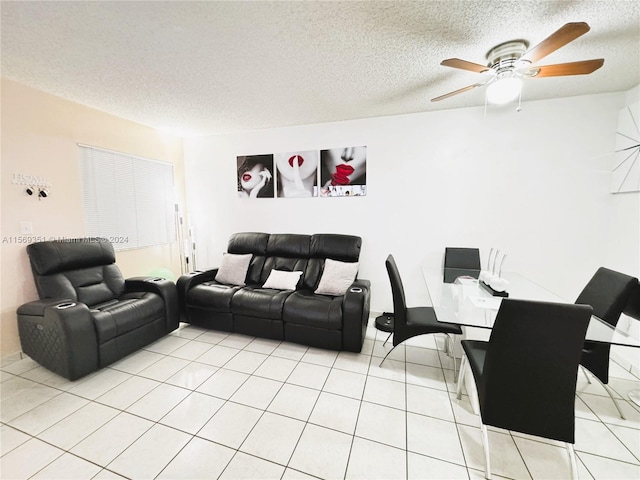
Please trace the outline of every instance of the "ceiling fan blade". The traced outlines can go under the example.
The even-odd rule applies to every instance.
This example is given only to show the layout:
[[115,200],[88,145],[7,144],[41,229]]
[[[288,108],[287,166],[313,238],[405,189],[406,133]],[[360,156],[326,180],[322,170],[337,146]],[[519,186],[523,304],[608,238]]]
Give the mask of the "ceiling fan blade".
[[590,28],[588,24],[584,22],[568,23],[534,47],[525,53],[520,59],[535,63],[553,52],[588,32]]
[[525,77],[537,78],[559,76],[580,75],[589,74],[600,68],[604,64],[604,59],[595,59],[590,60],[542,66],[530,68],[524,73]]
[[484,83],[479,83],[471,85],[468,86],[448,93],[431,99],[431,102],[436,102],[464,92],[471,90],[477,87],[485,85],[486,82],[482,82]]
[[487,66],[463,60],[456,58],[452,58],[441,61],[441,65],[464,70],[471,71],[479,73],[483,73],[491,70],[491,68]]

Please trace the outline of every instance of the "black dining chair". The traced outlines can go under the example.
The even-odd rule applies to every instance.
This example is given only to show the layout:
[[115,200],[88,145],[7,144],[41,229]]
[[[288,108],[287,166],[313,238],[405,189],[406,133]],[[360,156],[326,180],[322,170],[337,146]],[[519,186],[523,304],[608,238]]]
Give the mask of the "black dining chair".
[[481,270],[480,253],[478,248],[445,247],[444,268],[443,270],[445,283],[452,283],[458,277],[462,275],[469,275],[477,278]]
[[[626,305],[623,311],[624,314],[633,319],[640,321],[640,280],[635,286],[631,293]],[[640,389],[634,389],[629,392],[628,395],[631,401],[637,404],[640,404]]]
[[433,307],[407,307],[403,284],[395,261],[393,256],[389,255],[385,262],[391,286],[393,302],[394,328],[392,333],[393,339],[393,347],[385,356],[381,362],[380,366],[397,346],[403,342],[415,336],[426,334],[442,333],[446,334],[449,341],[449,351],[452,351],[450,334],[462,334],[461,326],[453,324],[438,322]]
[[577,373],[586,332],[592,312],[591,306],[510,299],[503,299],[488,341],[466,340],[461,341],[464,353],[458,382],[457,397],[461,397],[466,365],[470,366],[477,392],[477,409],[480,413],[482,438],[485,457],[485,477],[490,480],[491,472],[487,425],[567,443],[573,478],[577,478],[577,467],[573,445],[575,441],[575,400]]
[[[594,315],[613,326],[616,326],[631,294],[638,283],[638,279],[606,268],[600,267],[584,288],[576,300],[575,304],[586,304],[592,306]],[[581,363],[582,367],[590,372],[601,384],[612,400],[621,418],[625,418],[618,402],[608,385],[609,379],[610,349],[610,343],[599,343],[586,341],[583,348]],[[589,376],[585,373],[587,380],[591,384]]]
[[640,320],[640,281],[638,281],[632,290],[625,307],[623,313],[628,316],[637,320]]

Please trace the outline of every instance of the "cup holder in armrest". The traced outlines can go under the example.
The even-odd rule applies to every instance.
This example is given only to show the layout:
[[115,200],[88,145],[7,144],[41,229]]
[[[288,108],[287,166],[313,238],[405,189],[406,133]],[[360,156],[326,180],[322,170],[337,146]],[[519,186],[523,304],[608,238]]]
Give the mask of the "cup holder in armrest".
[[355,293],[362,293],[363,289],[359,287],[352,287],[350,290],[350,292]]
[[56,309],[62,310],[73,307],[77,304],[74,302],[64,302],[55,306]]

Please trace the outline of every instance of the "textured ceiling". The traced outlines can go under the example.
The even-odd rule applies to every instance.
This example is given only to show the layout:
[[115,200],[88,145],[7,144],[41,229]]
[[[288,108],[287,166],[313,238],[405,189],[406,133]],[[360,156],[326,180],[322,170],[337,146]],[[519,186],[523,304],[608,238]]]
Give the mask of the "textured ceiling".
[[167,1],[1,2],[1,76],[101,110],[154,127],[171,127],[184,132],[210,134],[484,105],[484,87],[433,104],[429,99],[483,80],[483,75],[439,66],[442,59],[455,57],[484,65],[487,51],[501,42],[523,38],[534,46],[568,22],[587,21],[591,31],[540,61],[541,65],[604,57],[604,67],[590,75],[526,80],[523,91],[523,101],[627,90],[640,83],[640,2],[623,0],[603,1],[399,1],[290,1],[275,2],[251,1],[197,2]]

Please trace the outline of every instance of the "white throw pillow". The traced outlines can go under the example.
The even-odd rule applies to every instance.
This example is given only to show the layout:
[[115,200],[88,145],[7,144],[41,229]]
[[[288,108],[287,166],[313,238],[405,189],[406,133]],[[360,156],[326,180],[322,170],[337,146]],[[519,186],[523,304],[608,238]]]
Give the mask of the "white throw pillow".
[[262,288],[269,288],[283,290],[295,290],[303,271],[293,271],[292,272],[273,269]]
[[344,295],[355,279],[358,271],[359,266],[359,262],[342,262],[329,259],[325,260],[324,268],[320,282],[315,292],[317,294],[340,296]]
[[252,254],[234,254],[224,253],[221,264],[215,277],[215,280],[220,283],[240,286],[244,286],[247,273],[252,258]]

